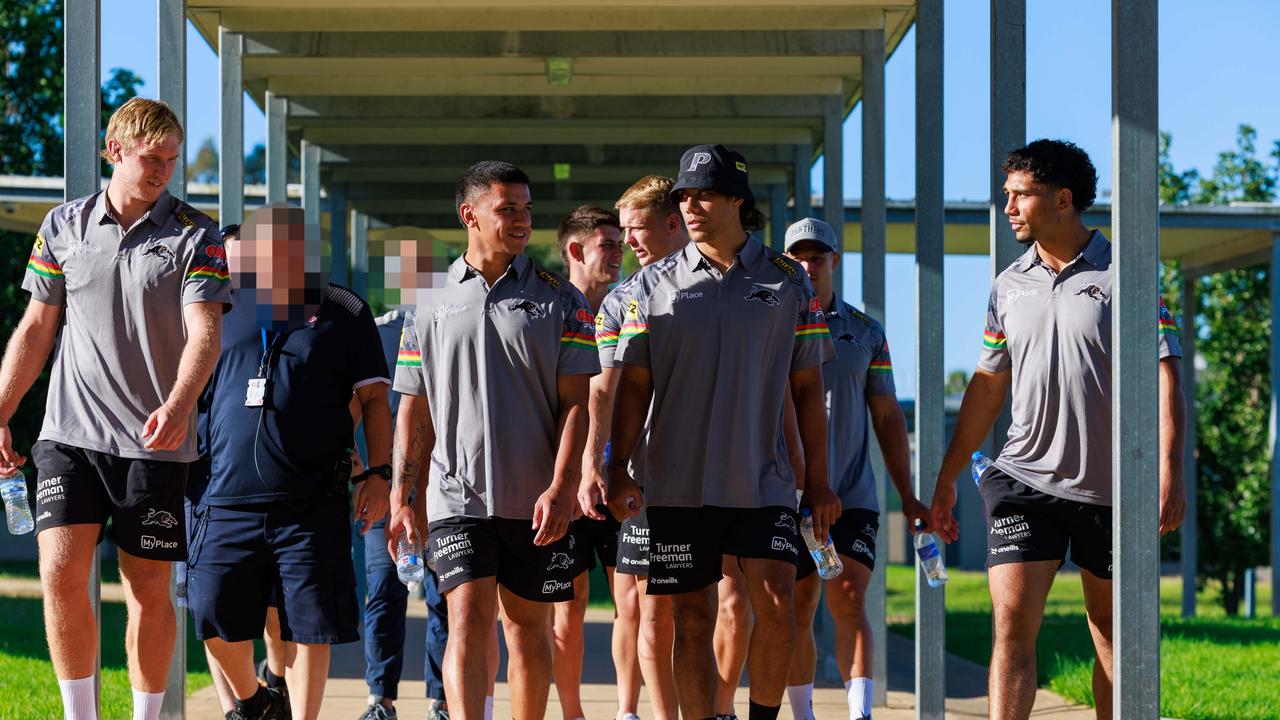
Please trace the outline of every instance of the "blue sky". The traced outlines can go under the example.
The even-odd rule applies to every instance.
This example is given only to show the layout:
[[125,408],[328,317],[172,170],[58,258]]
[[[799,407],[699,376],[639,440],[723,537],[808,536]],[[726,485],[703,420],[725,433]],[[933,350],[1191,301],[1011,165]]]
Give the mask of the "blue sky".
[[[1280,3],[1269,0],[1161,0],[1160,5],[1160,127],[1172,133],[1174,167],[1210,173],[1218,152],[1233,146],[1236,126],[1245,121],[1258,129],[1260,149],[1280,138],[1280,83],[1275,76],[1275,43],[1280,24]],[[1090,153],[1098,169],[1103,194],[1110,188],[1110,0],[1075,0],[1069,3],[1027,2],[1027,136],[1069,138]],[[989,145],[989,3],[985,0],[947,0],[945,23],[944,188],[947,199],[986,200]],[[886,66],[886,125],[887,191],[890,198],[908,199],[914,196],[914,32],[906,37]],[[987,292],[987,257],[952,257],[947,259],[944,309],[946,367],[971,370],[977,358]],[[154,97],[156,32],[154,0],[103,0],[102,61],[104,80],[112,67],[129,67],[145,80],[140,93]],[[895,363],[895,375],[901,396],[914,396],[914,264],[911,256],[889,255],[887,286],[893,290],[887,300],[887,327]],[[217,135],[217,58],[201,37],[188,26],[188,122],[189,154],[203,138]],[[845,197],[860,197],[860,109],[856,109],[845,124]],[[265,120],[255,105],[246,101],[245,148],[264,139]],[[861,304],[859,256],[846,257],[846,299]],[[822,161],[814,167],[813,188],[821,189]]]

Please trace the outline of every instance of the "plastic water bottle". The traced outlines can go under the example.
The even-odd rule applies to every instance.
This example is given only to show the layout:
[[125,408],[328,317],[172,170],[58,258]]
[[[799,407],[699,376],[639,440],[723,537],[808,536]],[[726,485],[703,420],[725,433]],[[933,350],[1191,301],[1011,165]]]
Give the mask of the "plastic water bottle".
[[800,531],[809,552],[813,559],[820,577],[824,580],[829,580],[840,576],[843,571],[843,564],[828,537],[819,543],[814,534],[813,521],[810,508],[801,508],[801,518]]
[[980,485],[981,479],[984,472],[989,468],[993,466],[993,460],[984,456],[980,451],[972,453],[971,460],[971,476],[976,485]]
[[934,534],[923,531],[924,524],[917,519],[915,526],[916,532],[914,539],[914,544],[923,571],[930,587],[939,587],[946,583],[948,579],[943,560]]
[[415,544],[408,541],[403,534],[397,542],[396,551],[396,562],[397,574],[400,581],[408,586],[411,591],[415,590],[417,585],[421,584],[424,578],[424,568],[421,556]]
[[34,529],[34,522],[28,499],[28,494],[24,474],[18,469],[13,474],[5,476],[0,475],[0,495],[5,503],[8,529],[11,534],[18,535],[29,533]]

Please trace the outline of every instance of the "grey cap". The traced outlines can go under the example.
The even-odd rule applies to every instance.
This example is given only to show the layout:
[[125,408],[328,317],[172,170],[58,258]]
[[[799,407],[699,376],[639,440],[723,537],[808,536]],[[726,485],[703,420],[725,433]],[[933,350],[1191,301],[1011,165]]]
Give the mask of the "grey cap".
[[823,221],[812,217],[808,217],[791,224],[787,229],[785,235],[784,250],[789,252],[796,244],[806,241],[816,242],[824,245],[832,252],[836,252],[835,235],[830,225]]

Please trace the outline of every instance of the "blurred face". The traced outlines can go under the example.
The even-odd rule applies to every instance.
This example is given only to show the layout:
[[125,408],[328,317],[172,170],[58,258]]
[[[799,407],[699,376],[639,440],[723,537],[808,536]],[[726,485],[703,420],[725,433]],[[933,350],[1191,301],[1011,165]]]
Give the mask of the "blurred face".
[[158,142],[148,143],[140,138],[135,141],[132,148],[126,151],[120,143],[114,139],[108,141],[107,148],[113,166],[111,184],[131,198],[147,202],[154,202],[165,189],[174,171],[181,147],[179,136],[171,133]]
[[619,209],[619,214],[624,242],[632,249],[641,267],[647,265],[677,250],[684,240],[681,230],[681,220],[674,214],[669,214],[665,218],[651,208],[640,208],[624,207]]
[[824,296],[831,291],[833,274],[839,262],[839,258],[837,254],[830,251],[822,243],[803,241],[798,243],[788,252],[788,256],[800,263],[808,275],[815,290],[820,296]]
[[305,227],[301,208],[266,208],[258,209],[241,228],[240,239],[227,243],[227,258],[234,285],[238,291],[237,302],[252,302],[260,326],[267,330],[280,331],[299,326],[314,314],[319,305],[325,284],[317,271],[308,272],[305,239],[309,231],[318,233],[319,229]]
[[741,198],[734,198],[711,190],[691,189],[683,189],[679,206],[690,237],[694,242],[705,242],[730,234],[738,234],[742,232],[739,216],[739,209],[743,202]]
[[595,283],[606,284],[616,282],[620,276],[623,252],[620,230],[610,226],[600,226],[586,236],[569,240],[569,254],[570,262],[578,266],[578,271],[585,280]]
[[529,186],[522,184],[493,183],[484,193],[479,193],[468,202],[464,202],[458,210],[463,223],[467,227],[469,241],[474,241],[487,251],[513,255],[522,253],[530,238],[532,221],[532,204]]
[[1074,208],[1071,203],[1071,192],[1064,188],[1057,188],[1035,181],[1030,172],[1009,172],[1003,189],[1006,196],[1005,212],[1017,240],[1026,246],[1035,242],[1038,235],[1053,234],[1063,223],[1071,220],[1074,215]]

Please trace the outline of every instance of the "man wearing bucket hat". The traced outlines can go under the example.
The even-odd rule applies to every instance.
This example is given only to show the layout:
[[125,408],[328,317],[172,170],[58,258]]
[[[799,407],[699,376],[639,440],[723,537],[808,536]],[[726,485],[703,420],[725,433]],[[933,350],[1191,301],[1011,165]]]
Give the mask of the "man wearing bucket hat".
[[[907,423],[896,398],[890,354],[883,325],[834,295],[832,276],[840,261],[832,228],[821,220],[806,217],[787,228],[784,247],[787,255],[803,267],[815,289],[836,350],[836,360],[823,366],[823,383],[828,413],[829,478],[844,511],[831,528],[831,540],[844,561],[843,574],[827,583],[828,606],[836,625],[836,659],[846,688],[851,719],[871,716],[871,631],[865,614],[864,599],[875,561],[878,506],[869,450],[868,415],[877,437],[891,479],[902,500],[902,511],[910,528],[918,518],[928,524],[928,509],[912,494]],[[811,702],[816,654],[812,627],[821,587],[811,556],[802,553],[797,580],[797,648],[787,691],[796,719],[812,718]]]
[[[609,505],[616,517],[627,518],[647,503],[650,532],[649,593],[671,595],[676,619],[675,667],[681,715],[697,720],[714,717],[715,662],[712,643],[722,554],[736,555],[745,576],[755,618],[749,651],[752,720],[775,720],[780,707],[795,642],[794,581],[800,543],[792,472],[783,435],[784,398],[789,380],[806,457],[805,493],[800,504],[813,512],[816,533],[823,538],[840,513],[840,502],[827,485],[827,437],[821,365],[835,356],[820,306],[807,277],[798,266],[747,233],[760,225],[743,155],[719,145],[701,145],[684,152],[673,192],[693,243],[640,271],[633,301],[627,306],[617,352],[623,363],[612,435]],[[644,461],[649,469],[643,494],[627,470],[647,415],[651,417]]]

